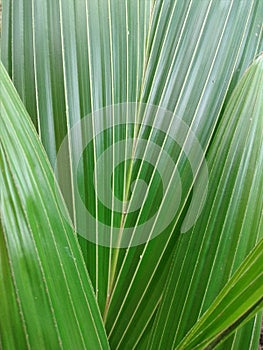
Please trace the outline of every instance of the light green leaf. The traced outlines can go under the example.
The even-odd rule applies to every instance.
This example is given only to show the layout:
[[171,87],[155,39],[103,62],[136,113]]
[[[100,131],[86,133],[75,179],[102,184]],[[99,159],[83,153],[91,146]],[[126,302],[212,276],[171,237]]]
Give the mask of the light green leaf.
[[255,314],[259,310],[263,308],[263,274],[262,270],[263,262],[263,239],[260,241],[223,289],[204,315],[200,318],[196,324],[181,342],[175,349],[181,350],[200,349],[212,349],[223,339],[233,332],[234,329],[245,322]]
[[234,333],[229,336],[224,340],[218,344],[216,348],[219,350],[224,350],[227,348],[234,349],[238,349],[242,347],[249,350],[257,349],[259,342],[261,329],[263,316],[263,310],[259,311],[251,320],[246,321],[244,325],[237,329]]
[[217,345],[217,349],[238,349],[242,348],[250,350],[257,349],[259,344],[260,334],[262,322],[262,317],[263,311],[257,313],[257,315],[238,329],[235,333],[228,337],[221,344]]
[[[263,178],[262,174],[263,160],[263,56],[261,55],[247,71],[235,90],[228,104],[208,153],[207,159],[210,171],[209,193],[204,210],[195,226],[190,233],[181,236],[174,253],[174,259],[167,281],[166,290],[161,304],[152,335],[150,348],[157,349],[165,345],[169,348],[177,347],[182,339],[183,349],[192,349],[193,344],[183,339],[186,333],[208,308],[207,314],[218,313],[220,317],[216,318],[214,314],[210,321],[212,326],[212,320],[221,324],[216,337],[220,338],[223,332],[242,319],[247,314],[252,314],[254,306],[262,305],[261,301],[263,297],[262,252],[262,240],[253,253],[226,286],[221,295],[222,303],[228,301],[229,307],[224,315],[224,308],[220,306],[216,309],[213,302],[223,286],[240,264],[251,248],[263,235],[262,217],[263,203]],[[200,186],[202,186],[202,174],[199,175]],[[233,304],[236,312],[231,308]]]
[[[27,113],[1,63],[0,69],[1,89],[0,147],[1,153],[0,163],[1,169],[0,185],[1,211],[1,242],[0,293],[1,306],[0,317],[1,341],[4,349],[21,349],[25,348],[54,349],[62,348],[69,349],[108,349],[108,344],[101,318],[95,299],[93,291],[81,254],[76,235],[65,219],[66,211],[61,198],[55,197],[56,184],[47,158]],[[64,214],[59,210],[64,207]]]

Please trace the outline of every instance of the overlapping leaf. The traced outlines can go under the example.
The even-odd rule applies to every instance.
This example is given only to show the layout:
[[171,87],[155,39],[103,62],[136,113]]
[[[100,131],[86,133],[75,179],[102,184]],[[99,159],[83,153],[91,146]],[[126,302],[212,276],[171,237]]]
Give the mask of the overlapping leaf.
[[35,348],[45,349],[49,348],[108,349],[108,343],[91,284],[81,255],[76,236],[64,218],[66,211],[62,214],[59,207],[63,208],[62,199],[55,197],[55,184],[52,172],[46,156],[25,109],[1,63],[0,71],[1,85],[0,156],[1,175],[0,179],[1,199],[1,267],[0,282],[1,304],[0,319],[1,341],[4,349]]
[[[150,343],[153,350],[165,346],[172,348],[176,347],[185,334],[210,305],[228,279],[240,264],[251,248],[263,234],[262,220],[263,200],[263,178],[262,174],[263,160],[263,59],[262,54],[246,73],[238,85],[230,100],[208,153],[208,164],[210,168],[210,189],[205,208],[198,222],[190,233],[190,237],[183,235],[179,238],[179,243],[175,251],[175,256],[168,279],[166,292],[160,308]],[[230,296],[232,292],[234,310],[229,311],[229,316],[234,318],[250,312],[251,302],[250,297],[256,303],[263,298],[262,289],[263,283],[261,255],[261,251],[258,246],[254,265],[251,269],[244,267],[245,274],[240,281],[234,279],[236,290],[228,291],[229,295],[226,297],[231,308]],[[227,317],[224,313],[224,307],[219,307],[207,312],[214,315],[214,320],[223,327]],[[248,303],[247,309],[242,307],[242,303]],[[199,181],[201,186],[203,181],[201,173]],[[219,312],[217,319],[212,311]]]
[[226,337],[233,332],[235,328],[244,323],[257,311],[263,308],[263,274],[262,270],[263,260],[263,240],[261,240],[224,288],[204,315],[200,319],[189,333],[175,349],[180,349],[184,350],[191,349],[212,349]]
[[[130,1],[122,2],[111,0],[78,1],[62,0],[53,2],[40,0],[34,2],[5,0],[2,51],[3,60],[36,126],[51,163],[55,164],[56,154],[63,139],[75,122],[92,112],[90,128],[101,128],[100,121],[95,118],[97,110],[114,104],[130,102],[141,102],[162,107],[182,119],[197,136],[204,151],[208,148],[227,94],[231,92],[243,71],[262,48],[261,16],[263,5],[261,1],[191,1]],[[145,330],[147,334],[155,316],[171,261],[172,251],[181,247],[181,240],[177,242],[181,225],[190,202],[194,180],[184,153],[175,145],[164,139],[163,148],[168,148],[178,162],[178,171],[183,181],[184,199],[174,220],[162,235],[142,246],[119,249],[100,247],[79,237],[84,257],[87,264],[100,308],[104,316],[111,343],[114,348],[133,347],[137,344],[145,344],[143,337]],[[126,128],[114,130],[99,138],[94,138],[86,157],[80,165],[83,176],[80,182],[84,188],[88,179],[92,178],[96,159],[105,150],[105,146],[119,139],[126,139],[130,131]],[[126,164],[119,174],[113,173],[113,192],[122,198],[130,184]],[[115,221],[114,204],[110,211],[99,210],[99,200],[88,192],[85,199],[86,203],[90,201],[96,218],[106,222]],[[66,172],[70,189],[75,150],[74,142],[69,139],[69,158],[72,162]],[[67,203],[73,219],[77,223],[79,219],[74,197],[74,188]],[[152,212],[156,203],[150,201],[141,212]],[[247,240],[244,244],[244,251],[250,250],[255,242]],[[193,257],[189,271],[193,270],[196,262]],[[95,181],[95,190],[102,186]],[[129,153],[127,142],[124,151]],[[138,170],[138,165],[134,163],[133,169]],[[142,112],[140,121],[146,118]],[[241,253],[240,262],[245,257]],[[189,234],[184,240],[190,240]],[[233,260],[230,253],[229,262]],[[133,121],[139,119],[135,115]]]

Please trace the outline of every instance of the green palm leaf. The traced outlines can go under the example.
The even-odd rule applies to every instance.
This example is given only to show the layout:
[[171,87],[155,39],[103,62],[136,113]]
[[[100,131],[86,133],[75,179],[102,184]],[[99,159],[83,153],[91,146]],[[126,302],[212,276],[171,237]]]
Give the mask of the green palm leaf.
[[[200,203],[200,195],[207,186],[196,186],[196,177],[200,168],[206,169],[202,159],[210,146],[221,115],[240,77],[251,62],[263,48],[261,15],[263,4],[260,0],[244,1],[193,0],[181,1],[158,0],[130,1],[100,0],[89,1],[5,0],[3,6],[2,60],[34,123],[52,166],[55,171],[75,229],[79,233],[78,238],[112,348],[146,348],[160,313],[158,309],[163,296],[163,290],[170,273],[171,262],[175,259],[179,271],[187,275],[177,309],[184,308],[183,291],[187,289],[189,280],[200,281],[201,270],[196,271],[202,253],[202,240],[206,236],[200,222],[206,222],[201,216],[195,227],[199,227],[198,243],[192,237],[191,228],[201,214],[196,209]],[[225,256],[229,262],[224,273],[213,268],[218,256],[216,241],[208,240],[214,255],[209,253],[201,289],[205,290],[208,276],[210,289],[199,297],[191,296],[196,303],[193,314],[187,311],[182,321],[179,312],[175,311],[180,335],[177,340],[181,340],[197,320],[200,309],[205,310],[256,243],[258,236],[257,220],[251,222],[244,206],[241,212],[253,234],[242,234],[242,245],[238,225],[231,241],[231,248]],[[248,333],[257,339],[260,321],[257,315],[257,320],[229,341],[229,347],[234,346]],[[214,170],[216,185],[224,174],[222,164],[218,161]],[[218,238],[230,200],[227,196],[218,227]],[[211,190],[203,211],[208,213],[217,187]],[[215,136],[212,159],[216,157],[222,136]],[[176,214],[158,236],[158,230],[176,208]],[[250,208],[257,216],[261,206],[257,203]],[[153,224],[142,231],[141,227],[153,218]],[[175,185],[179,179],[183,179],[180,193]],[[175,186],[161,187],[164,179]],[[244,199],[248,201],[249,190],[244,189]],[[189,265],[184,271],[181,267],[186,260]],[[239,156],[238,161],[241,168],[244,164]],[[83,203],[89,214],[83,213]],[[110,237],[107,243],[101,237]],[[254,178],[248,180],[256,186]],[[170,167],[169,158],[175,163]],[[190,249],[196,250],[192,257]],[[70,218],[63,217],[67,224]],[[235,130],[235,119],[231,131]],[[188,233],[182,235],[181,228]]]
[[[248,70],[236,88],[227,106],[207,156],[210,173],[210,189],[205,208],[199,220],[188,236],[182,234],[174,253],[174,259],[167,282],[167,288],[162,301],[151,341],[152,349],[160,348],[165,345],[172,348],[177,345],[194,323],[207,309],[229,278],[237,268],[253,246],[263,236],[262,221],[263,199],[263,179],[262,175],[263,147],[262,139],[263,129],[263,60],[261,56]],[[245,276],[238,281],[239,287],[236,294],[244,292],[245,300],[254,295],[249,288],[258,283],[258,300],[255,296],[255,303],[263,297],[261,289],[263,285],[262,266],[260,259],[261,252],[258,246],[257,252],[259,260],[255,259],[255,266],[250,270],[244,266]],[[227,317],[223,314],[219,319],[222,326]],[[230,309],[230,316],[235,317],[234,309]],[[215,310],[220,314],[223,310],[219,308]],[[199,180],[202,188],[202,173]],[[233,291],[229,292],[234,300]],[[236,312],[239,307],[235,304]],[[241,284],[245,288],[242,292]],[[253,269],[258,271],[253,274]],[[175,315],[173,310],[177,310]]]
[[263,240],[261,240],[224,288],[204,315],[195,325],[189,333],[175,349],[212,349],[227,336],[232,333],[235,328],[244,323],[257,311],[263,308],[263,275],[262,271],[263,259]]
[[63,207],[62,198],[56,199],[54,179],[45,154],[22,103],[17,94],[6,72],[1,63],[0,72],[2,86],[1,93],[1,126],[0,130],[1,148],[1,156],[0,160],[1,170],[1,276],[0,290],[1,296],[1,312],[0,325],[2,346],[6,349],[39,348],[43,349],[72,348],[84,349],[88,348],[107,349],[108,345],[104,329],[91,284],[84,265],[76,237],[58,207]]

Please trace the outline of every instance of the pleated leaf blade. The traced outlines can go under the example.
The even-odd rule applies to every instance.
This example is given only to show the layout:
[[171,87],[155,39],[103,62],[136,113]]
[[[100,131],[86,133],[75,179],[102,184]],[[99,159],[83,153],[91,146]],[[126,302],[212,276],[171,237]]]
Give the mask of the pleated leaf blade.
[[[66,210],[61,197],[55,196],[55,190],[56,184],[47,157],[26,111],[5,70],[2,63],[0,68],[1,82],[1,126],[0,130],[1,150],[1,232],[1,289],[1,308],[0,315],[1,341],[4,349],[30,348],[53,349],[63,348],[67,349],[72,348],[85,349],[89,348],[108,349],[108,344],[103,324],[96,302],[92,286],[83,261],[75,233],[65,219]],[[64,212],[60,211],[64,206]]]
[[[152,349],[160,348],[165,345],[172,348],[176,348],[187,332],[208,308],[213,316],[209,320],[212,328],[213,320],[219,323],[219,327],[223,327],[227,317],[234,322],[235,318],[242,317],[253,308],[254,304],[262,307],[262,273],[261,250],[263,230],[262,224],[263,196],[263,181],[262,170],[263,162],[263,102],[263,58],[261,54],[244,75],[234,91],[227,106],[207,155],[207,160],[210,171],[209,180],[209,190],[204,210],[194,228],[179,238],[179,243],[174,252],[174,258],[167,281],[166,288],[149,344]],[[237,273],[229,283],[232,290],[225,286],[227,294],[222,293],[222,303],[229,303],[228,317],[223,311],[225,305],[218,309],[214,309],[211,305],[228,280],[240,265],[240,272],[243,268],[244,275]],[[260,243],[247,261],[242,262],[252,248],[261,239]],[[212,311],[218,312],[220,317],[216,318]],[[203,181],[201,172],[199,180],[201,186]],[[229,320],[228,326],[232,327]]]

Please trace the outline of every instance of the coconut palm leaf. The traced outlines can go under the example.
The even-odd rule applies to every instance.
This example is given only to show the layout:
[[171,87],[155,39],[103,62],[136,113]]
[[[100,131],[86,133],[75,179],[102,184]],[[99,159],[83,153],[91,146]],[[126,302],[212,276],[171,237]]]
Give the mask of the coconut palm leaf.
[[52,172],[45,153],[26,111],[1,63],[0,71],[1,83],[1,121],[0,136],[1,156],[0,160],[1,170],[0,184],[1,192],[1,262],[0,275],[1,311],[0,316],[1,342],[4,349],[40,348],[45,349],[72,348],[85,349],[89,348],[108,349],[108,343],[90,280],[87,274],[75,233],[68,224],[59,208],[64,206],[61,198],[55,198],[55,184]]
[[[207,208],[201,215],[200,219],[190,233],[190,238],[183,234],[179,239],[179,243],[174,253],[174,260],[169,274],[167,290],[161,303],[151,342],[152,349],[160,348],[164,345],[173,348],[178,345],[185,333],[207,309],[217,294],[240,264],[251,248],[263,235],[262,219],[263,201],[263,179],[262,175],[263,149],[262,135],[263,131],[263,60],[261,56],[248,70],[241,80],[230,99],[207,156],[208,165],[210,170],[210,188],[207,200]],[[244,291],[250,294],[249,289],[250,284],[259,283],[259,287],[263,287],[262,264],[258,261],[254,267],[260,269],[255,275],[247,270],[247,275],[243,281]],[[225,318],[222,314],[220,320],[222,325]],[[232,309],[231,316],[235,317]],[[246,282],[246,278],[253,279]],[[198,178],[202,181],[202,175]]]
[[[183,251],[192,241],[191,231],[182,236],[181,231],[190,231],[203,211],[211,210],[205,200],[199,208],[200,196],[208,190],[207,183],[202,187],[196,185],[196,177],[201,168],[204,175],[207,168],[203,158],[209,148],[221,115],[240,77],[249,64],[262,49],[262,2],[258,0],[248,1],[220,1],[216,0],[162,1],[157,0],[133,1],[98,0],[90,1],[5,0],[3,6],[2,59],[35,125],[58,180],[79,240],[101,313],[104,319],[109,340],[113,348],[145,348],[151,335],[160,302],[174,256],[180,251],[178,261],[183,258]],[[243,247],[234,254],[230,250],[227,259],[235,268],[225,276],[218,272],[218,288],[211,291],[209,298],[215,298],[232,273],[241,263],[258,239],[256,230],[250,240],[247,232]],[[193,255],[187,277],[198,281],[199,275],[191,275],[197,263],[198,251]],[[194,314],[187,326],[180,327],[182,338],[197,319]],[[235,252],[241,240],[237,230],[231,243]],[[259,326],[259,315],[255,327],[250,324],[257,338]],[[213,255],[205,267],[213,271]],[[220,179],[223,169],[221,165],[214,172]],[[216,251],[216,242],[210,241],[212,251]],[[205,298],[201,293],[196,305]],[[230,346],[240,338],[236,335]],[[253,207],[257,214],[261,207]],[[213,191],[208,195],[212,202]],[[229,202],[223,204],[226,211]],[[185,303],[182,299],[179,308]],[[203,238],[202,229],[199,238]],[[206,288],[205,279],[202,288]]]
[[[209,349],[213,348],[233,331],[237,326],[243,323],[254,314],[256,310],[262,309],[263,303],[263,275],[262,270],[263,258],[263,241],[262,239],[230,280],[211,306],[201,319],[196,324],[186,337],[174,349]],[[250,304],[252,299],[254,304]]]

